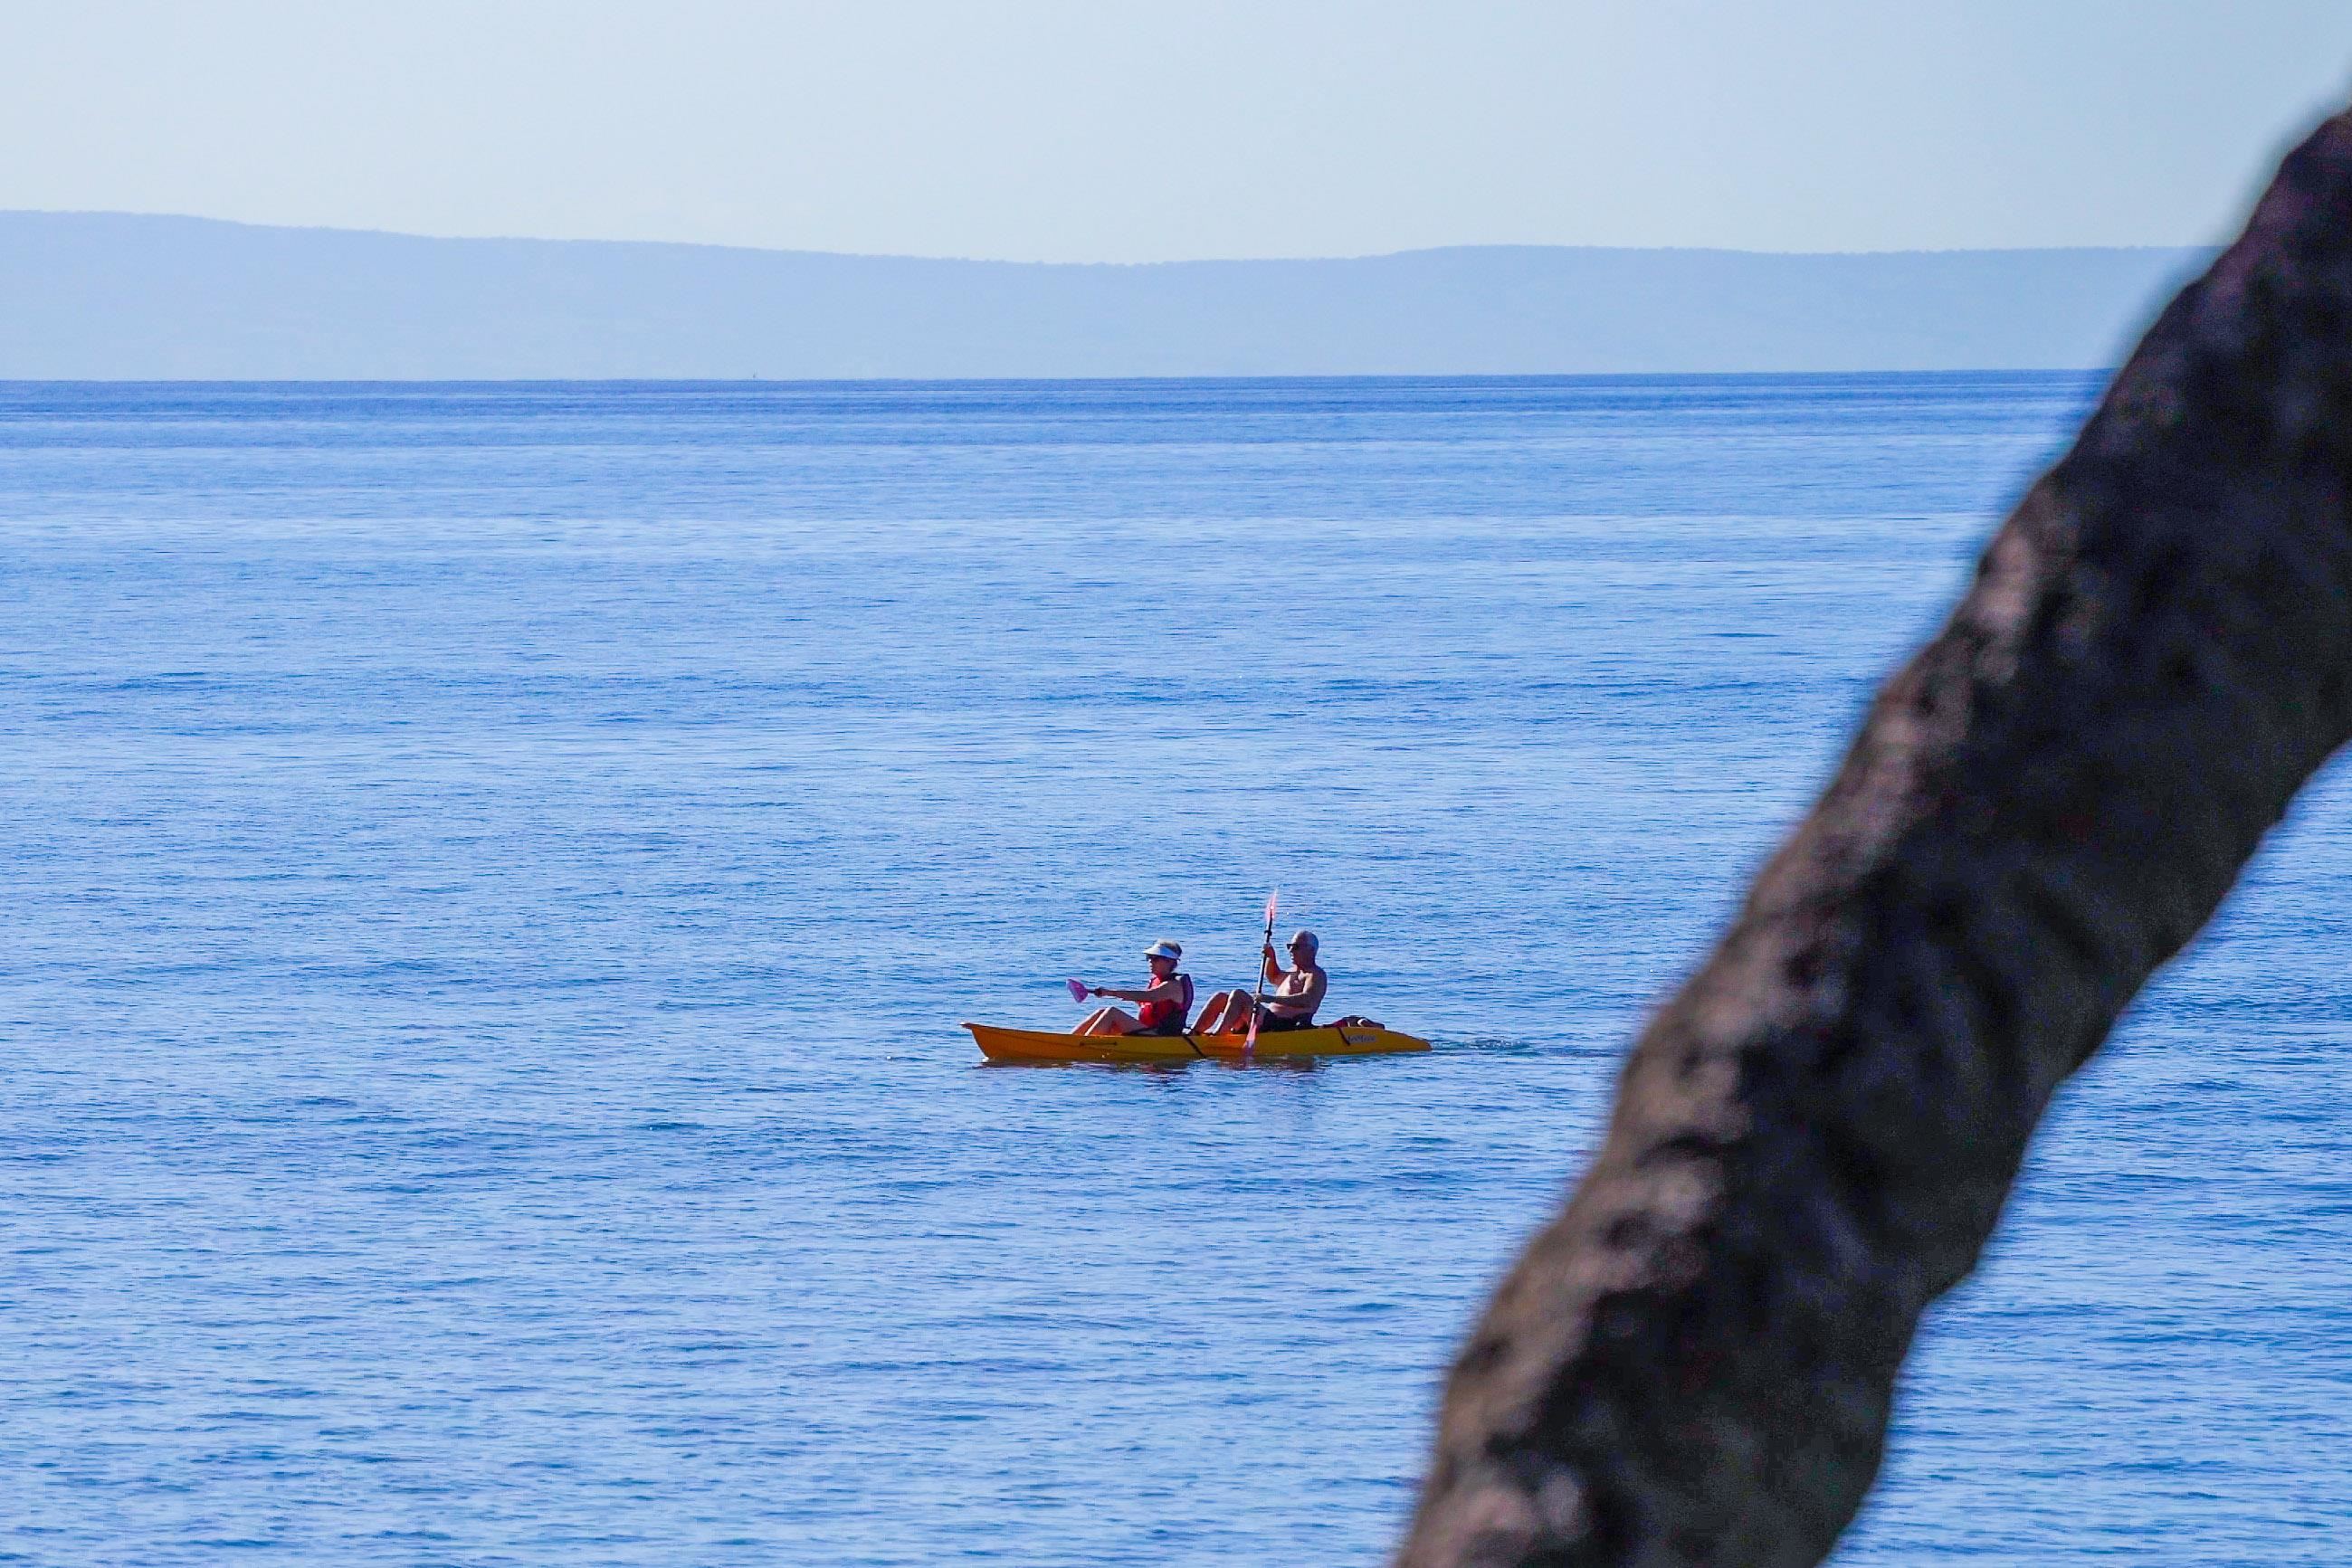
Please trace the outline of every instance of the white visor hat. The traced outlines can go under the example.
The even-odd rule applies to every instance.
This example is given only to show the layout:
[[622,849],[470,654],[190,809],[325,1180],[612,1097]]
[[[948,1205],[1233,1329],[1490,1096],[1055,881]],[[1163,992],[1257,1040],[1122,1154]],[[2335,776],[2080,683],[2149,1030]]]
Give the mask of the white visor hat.
[[1164,958],[1173,961],[1180,960],[1182,949],[1178,943],[1162,940],[1146,950],[1145,956],[1149,958]]

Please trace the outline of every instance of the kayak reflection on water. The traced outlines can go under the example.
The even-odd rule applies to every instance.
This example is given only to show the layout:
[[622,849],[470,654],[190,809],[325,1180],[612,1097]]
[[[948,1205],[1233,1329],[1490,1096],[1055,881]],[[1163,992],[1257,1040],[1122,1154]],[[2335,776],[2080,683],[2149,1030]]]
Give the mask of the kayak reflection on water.
[[1271,943],[1263,947],[1262,971],[1264,979],[1275,988],[1259,1002],[1252,990],[1235,989],[1213,997],[1202,1012],[1197,1033],[1245,1033],[1254,1006],[1260,1033],[1309,1029],[1328,988],[1328,977],[1318,961],[1318,941],[1313,931],[1301,929],[1290,938],[1287,948],[1293,967],[1284,969]]
[[1089,996],[1111,998],[1138,1004],[1138,1013],[1130,1014],[1118,1007],[1105,1007],[1089,1015],[1073,1032],[1079,1035],[1124,1035],[1176,1036],[1183,1034],[1194,997],[1192,977],[1177,971],[1182,947],[1172,941],[1160,941],[1145,952],[1152,978],[1150,985],[1131,991],[1109,988],[1087,988]]

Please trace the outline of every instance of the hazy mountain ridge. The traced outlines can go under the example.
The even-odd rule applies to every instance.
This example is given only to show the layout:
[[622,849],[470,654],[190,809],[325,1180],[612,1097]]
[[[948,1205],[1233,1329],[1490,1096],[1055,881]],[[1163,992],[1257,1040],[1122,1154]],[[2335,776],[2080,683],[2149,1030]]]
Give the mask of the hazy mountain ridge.
[[911,378],[1214,375],[1617,373],[2105,367],[2116,362],[2165,295],[2210,255],[2200,250],[2100,248],[1819,255],[1525,246],[1464,247],[1346,259],[1095,265],[940,260],[633,242],[433,238],[362,231],[269,227],[167,215],[0,212],[0,379]]

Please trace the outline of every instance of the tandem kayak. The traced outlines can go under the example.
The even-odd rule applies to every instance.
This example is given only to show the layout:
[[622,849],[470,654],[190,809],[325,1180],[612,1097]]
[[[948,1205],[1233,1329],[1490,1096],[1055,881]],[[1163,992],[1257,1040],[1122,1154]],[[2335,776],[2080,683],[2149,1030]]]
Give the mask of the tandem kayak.
[[[1234,1061],[1244,1059],[1244,1040],[1240,1035],[1099,1036],[1010,1029],[964,1022],[984,1056],[992,1061],[1150,1063],[1168,1064],[1203,1059]],[[1374,1025],[1344,1024],[1260,1033],[1253,1056],[1264,1059],[1420,1052],[1431,1050],[1429,1041]]]

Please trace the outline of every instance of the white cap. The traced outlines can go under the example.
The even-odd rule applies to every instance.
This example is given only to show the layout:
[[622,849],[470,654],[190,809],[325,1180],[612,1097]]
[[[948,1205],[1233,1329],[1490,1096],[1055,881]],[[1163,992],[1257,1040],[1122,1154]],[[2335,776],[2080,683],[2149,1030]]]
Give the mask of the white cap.
[[1146,958],[1166,958],[1171,961],[1181,960],[1182,950],[1180,944],[1163,939],[1146,950]]

